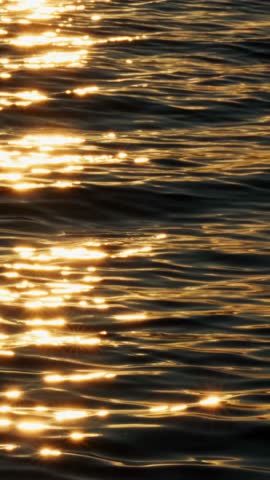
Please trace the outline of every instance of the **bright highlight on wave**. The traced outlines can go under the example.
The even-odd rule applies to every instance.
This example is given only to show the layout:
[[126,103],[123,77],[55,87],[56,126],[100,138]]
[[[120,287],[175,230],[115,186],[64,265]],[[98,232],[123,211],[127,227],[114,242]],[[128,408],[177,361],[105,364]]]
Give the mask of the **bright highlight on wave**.
[[[35,189],[49,188],[66,189],[78,186],[82,183],[82,178],[87,184],[96,172],[100,175],[100,169],[109,164],[118,165],[132,163],[138,166],[149,159],[144,158],[142,163],[140,157],[121,151],[114,154],[108,153],[96,153],[96,148],[92,145],[87,145],[84,137],[64,132],[59,133],[53,132],[46,134],[30,134],[5,142],[5,148],[0,148],[0,185],[8,187],[22,194]],[[9,94],[6,92],[0,95],[0,108],[7,108],[13,105],[27,106],[33,103],[43,102],[48,99],[46,95],[35,90]],[[97,91],[97,86],[89,86],[75,89],[69,92],[80,97],[86,96]],[[139,254],[137,249],[120,252],[119,256],[124,257]],[[144,247],[141,252],[146,251],[148,247]]]
[[43,21],[48,20],[52,18],[56,18],[61,15],[65,13],[70,13],[84,10],[85,8],[81,1],[78,0],[71,4],[66,4],[62,3],[58,5],[53,6],[51,1],[45,0],[9,0],[5,8],[5,12],[12,14],[21,14],[21,18],[25,20],[27,23],[31,23],[33,21]]
[[22,35],[17,37],[9,42],[14,46],[26,48],[27,47],[47,46],[51,45],[57,47],[81,47],[93,44],[88,35],[83,36],[79,37],[73,36],[66,36],[57,34],[57,32],[53,31],[46,31],[41,34],[35,35]]
[[20,341],[24,344],[28,345],[45,346],[58,347],[70,345],[74,346],[83,347],[98,346],[101,342],[100,338],[74,335],[52,335],[49,331],[45,330],[35,330],[28,332],[23,336],[22,336]]
[[41,432],[49,428],[49,426],[44,423],[35,421],[23,421],[18,423],[17,428],[20,431],[24,433],[30,433]]
[[17,92],[13,93],[7,92],[0,92],[0,110],[11,107],[15,106],[16,107],[27,107],[35,103],[39,103],[44,101],[48,99],[46,95],[42,93],[37,90],[27,90],[25,91]]
[[57,449],[50,448],[46,447],[47,448],[42,448],[39,452],[41,456],[46,458],[53,457],[60,457],[62,454],[61,450]]
[[53,374],[46,375],[44,378],[45,383],[58,384],[66,382],[84,382],[97,380],[102,379],[111,379],[116,377],[116,375],[111,373],[103,372],[96,372],[92,373],[77,373],[69,375]]
[[4,391],[4,396],[9,399],[11,400],[15,400],[19,399],[22,396],[23,392],[17,389],[12,389],[5,392]]
[[206,397],[201,400],[200,401],[188,404],[182,404],[170,406],[171,405],[158,405],[151,407],[150,408],[150,412],[156,414],[162,414],[177,413],[184,412],[190,409],[198,407],[215,408],[221,405],[221,404],[225,399],[216,395],[211,395],[207,397]]
[[66,409],[66,410],[59,411],[55,413],[54,417],[56,421],[61,422],[72,421],[76,420],[83,419],[89,416],[89,413],[85,410],[78,410],[74,409],[70,410]]

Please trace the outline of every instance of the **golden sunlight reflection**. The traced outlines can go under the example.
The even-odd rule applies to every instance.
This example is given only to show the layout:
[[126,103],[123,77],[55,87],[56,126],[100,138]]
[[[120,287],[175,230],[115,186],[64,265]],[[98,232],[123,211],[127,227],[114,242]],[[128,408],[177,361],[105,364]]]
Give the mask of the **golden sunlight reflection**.
[[[66,15],[76,14],[85,9],[85,5],[80,1],[58,3],[47,1],[17,1],[7,0],[2,8],[2,15],[1,20],[3,26],[0,30],[0,36],[3,42],[14,48],[15,52],[22,54],[2,58],[2,66],[7,71],[2,72],[1,79],[8,79],[15,72],[23,68],[34,70],[47,70],[55,68],[81,68],[88,62],[91,55],[91,47],[95,45],[101,45],[112,43],[128,43],[144,39],[146,35],[131,35],[105,36],[101,38],[93,38],[88,34],[75,34],[73,29],[71,30],[73,18]],[[90,22],[96,23],[102,21],[102,15],[95,13],[88,17]],[[17,34],[8,27],[14,23],[25,27],[26,31],[22,33],[20,28]],[[54,26],[50,25],[49,19],[54,19]]]
[[89,414],[86,410],[66,409],[61,411],[59,411],[55,413],[54,417],[57,422],[66,422],[83,419],[88,418]]
[[0,428],[4,429],[10,427],[12,423],[11,420],[4,418],[0,418]]
[[[63,441],[79,443],[86,439],[104,436],[102,432],[94,434],[92,427],[103,428],[114,413],[110,405],[116,400],[109,398],[86,406],[86,400],[95,396],[95,388],[109,386],[122,374],[113,365],[99,366],[97,359],[106,348],[118,348],[118,341],[109,335],[109,324],[118,322],[138,322],[147,320],[147,314],[137,306],[126,308],[107,293],[105,268],[116,258],[120,263],[131,257],[149,257],[155,254],[156,240],[166,239],[163,235],[138,242],[133,240],[124,241],[116,248],[105,241],[86,236],[74,239],[64,232],[62,237],[47,237],[44,243],[35,240],[35,236],[21,237],[21,241],[1,250],[1,306],[0,359],[3,366],[8,366],[8,375],[3,381],[0,393],[0,432],[3,438],[0,451],[12,455],[31,448],[44,460],[61,457]],[[104,175],[122,175],[128,168],[140,171],[151,160],[146,153],[128,146],[126,150],[120,134],[110,131],[101,134],[101,141],[93,143],[86,132],[64,128],[39,128],[38,117],[48,112],[61,97],[71,109],[75,101],[87,106],[90,96],[99,92],[102,87],[89,77],[83,80],[79,74],[75,84],[64,83],[57,93],[51,93],[48,75],[66,71],[65,79],[74,77],[71,69],[81,68],[90,63],[97,51],[107,44],[123,43],[127,44],[144,39],[145,35],[112,35],[101,30],[96,34],[104,12],[93,12],[94,0],[87,7],[88,22],[93,28],[93,35],[82,26],[77,30],[73,27],[73,15],[84,10],[86,6],[82,0],[65,0],[58,2],[51,0],[1,0],[1,23],[0,34],[3,50],[0,60],[0,112],[7,117],[16,112],[24,118],[35,118],[36,128],[30,129],[26,120],[24,130],[3,134],[0,144],[0,187],[12,190],[14,201],[29,199],[28,192],[50,188],[61,190],[75,188],[85,183],[104,181]],[[175,405],[170,411],[183,411],[185,406]],[[21,87],[15,84],[20,78],[24,78]],[[38,439],[39,446],[31,446]]]
[[115,319],[119,321],[128,322],[144,321],[147,317],[146,313],[131,313],[129,314],[119,314],[114,316]]
[[11,444],[7,443],[9,444],[0,444],[0,450],[3,450],[7,452],[11,452],[15,451],[18,447],[19,446],[15,444]]
[[5,108],[14,106],[19,107],[27,107],[35,103],[43,102],[49,98],[43,93],[36,90],[26,90],[24,91],[14,92],[14,93],[6,91],[0,91],[0,110],[3,110]]
[[[57,443],[53,448],[46,445],[53,432],[75,444],[94,436],[103,435],[92,433],[91,428],[92,421],[101,425],[106,425],[109,415],[113,415],[106,402],[94,408],[86,408],[67,397],[67,402],[55,405],[51,402],[45,403],[46,395],[54,392],[83,391],[88,388],[94,391],[97,385],[110,385],[120,374],[112,368],[100,368],[94,364],[89,368],[90,357],[110,345],[118,346],[116,342],[112,342],[104,325],[100,329],[95,322],[95,316],[112,321],[127,322],[147,321],[147,313],[125,309],[113,310],[103,288],[103,268],[116,258],[122,259],[139,256],[147,257],[155,254],[155,247],[166,238],[161,234],[160,239],[155,235],[138,243],[131,239],[112,249],[109,242],[87,236],[73,239],[63,236],[61,240],[53,239],[41,244],[26,240],[12,246],[1,254],[1,275],[2,283],[0,290],[2,309],[0,337],[0,357],[2,362],[11,363],[24,357],[27,348],[43,362],[46,358],[51,364],[35,372],[35,383],[40,386],[32,392],[26,382],[24,390],[16,383],[4,387],[0,393],[0,431],[6,435],[7,444],[12,445],[14,436],[24,440],[23,447],[38,434],[45,445],[38,453],[45,459],[60,456]],[[79,136],[68,136],[64,139],[61,135],[47,136],[25,136],[17,147],[27,156],[33,145],[47,155],[69,147],[73,143],[78,146],[84,145]],[[183,413],[186,407],[181,405],[155,407],[151,413],[156,415],[168,412],[172,414]],[[66,369],[62,362],[72,361],[73,356],[79,358],[86,356],[87,362],[77,360]],[[3,447],[3,451],[12,455],[13,450]],[[88,316],[94,320],[93,326],[88,321]],[[60,350],[68,355],[57,355]],[[17,311],[21,312],[17,318]]]
[[[8,187],[18,192],[24,193],[31,190],[51,187],[59,189],[66,189],[78,186],[82,183],[82,174],[85,182],[92,175],[96,173],[96,169],[112,164],[117,165],[132,163],[138,167],[149,159],[145,157],[141,157],[121,151],[113,154],[104,152],[97,153],[95,146],[86,144],[86,138],[66,132],[54,133],[48,134],[27,134],[21,137],[12,139],[5,143],[5,147],[0,147],[0,157],[1,161],[0,174],[0,185]],[[27,106],[34,103],[45,101],[48,97],[42,92],[35,90],[30,90],[14,93],[0,92],[0,109],[6,108],[13,105]],[[96,86],[76,88],[70,92],[82,97],[98,90]],[[124,251],[118,254],[123,258],[145,252],[150,247],[146,246],[139,251],[137,249]]]
[[30,22],[34,20],[42,21],[51,19],[52,18],[56,18],[64,13],[70,13],[84,10],[85,6],[80,1],[76,1],[70,4],[69,3],[65,4],[61,2],[60,4],[53,6],[52,3],[47,0],[9,0],[5,8],[6,12],[12,14],[21,14],[23,19],[27,22]]
[[207,397],[201,400],[199,403],[201,406],[210,407],[214,407],[219,406],[222,401],[223,400],[219,397],[215,395],[214,395]]
[[22,421],[17,424],[17,429],[25,433],[29,433],[29,434],[37,432],[41,432],[49,428],[50,427],[46,424],[41,422],[33,421]]
[[117,376],[115,374],[106,372],[95,372],[93,373],[77,373],[69,375],[53,374],[49,374],[44,376],[44,380],[46,383],[57,384],[63,383],[66,382],[83,382],[92,381],[100,379],[109,379],[114,378]]
[[20,398],[23,394],[22,391],[21,391],[17,389],[11,389],[5,392],[4,391],[4,396],[8,399],[12,400],[16,400]]
[[75,442],[79,442],[85,439],[86,438],[86,434],[85,434],[81,432],[72,432],[70,435],[70,439]]
[[157,405],[150,407],[149,411],[153,414],[165,414],[167,415],[171,413],[178,413],[185,412],[191,409],[202,407],[209,408],[216,408],[221,405],[225,401],[225,397],[221,397],[217,395],[210,395],[205,397],[197,402],[193,402],[189,404],[184,403],[176,405],[169,405],[163,404]]
[[41,456],[46,458],[53,457],[58,457],[62,455],[62,454],[61,450],[47,447],[43,447],[39,452]]

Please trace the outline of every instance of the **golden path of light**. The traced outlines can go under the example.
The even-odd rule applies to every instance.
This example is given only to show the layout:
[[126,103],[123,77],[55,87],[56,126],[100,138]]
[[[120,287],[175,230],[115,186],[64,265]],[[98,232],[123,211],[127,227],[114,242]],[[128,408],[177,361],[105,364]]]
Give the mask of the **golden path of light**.
[[[45,431],[61,430],[63,424],[65,424],[65,434],[71,442],[81,442],[89,438],[99,436],[99,434],[87,431],[75,430],[73,425],[70,430],[69,424],[74,424],[74,422],[82,422],[87,419],[94,416],[107,419],[105,418],[114,413],[106,409],[95,410],[80,409],[74,407],[61,409],[43,406],[26,407],[9,404],[0,406],[0,415],[5,415],[0,418],[0,432],[11,433],[16,434],[18,440],[21,442],[23,436],[31,437],[37,433],[44,435]],[[226,398],[215,394],[206,396],[203,396],[199,401],[188,404],[162,405],[151,407],[149,411],[151,415],[158,416],[172,414],[182,414],[189,409],[196,409],[200,408],[215,409],[226,402]],[[45,446],[38,449],[38,454],[44,457],[58,457],[66,452],[54,446]],[[0,445],[0,449],[8,453],[12,453],[20,448],[20,444],[5,443]],[[9,392],[4,392],[2,395],[10,399]]]
[[[54,18],[65,13],[70,13],[78,11],[83,11],[85,7],[80,0],[69,2],[59,2],[58,1],[56,5],[52,5],[52,2],[45,0],[10,0],[3,2],[4,6],[6,15],[11,15],[18,14],[20,18],[24,20],[22,23],[26,25],[34,20],[49,20],[50,18]],[[6,22],[9,23],[9,16],[6,17]]]
[[[65,189],[78,186],[82,181],[82,174],[92,175],[94,167],[99,168],[108,165],[132,164],[137,165],[148,162],[148,158],[144,156],[139,156],[120,151],[114,154],[104,153],[95,153],[94,145],[86,145],[85,138],[63,132],[58,134],[31,134],[9,141],[7,146],[0,148],[0,185],[24,193],[29,190],[52,187],[59,189]],[[24,102],[28,103],[42,101],[43,95],[35,91],[12,94],[5,93],[5,97],[0,95],[0,106],[2,101],[8,103]],[[87,95],[94,87],[76,89],[75,94],[82,96]]]
[[[95,240],[70,244],[53,245],[47,248],[38,248],[28,245],[16,246],[6,258],[7,262],[3,261],[2,265],[0,293],[2,306],[6,305],[23,308],[27,313],[27,317],[23,322],[28,329],[23,335],[10,335],[0,332],[0,355],[10,357],[14,355],[13,349],[23,345],[52,346],[78,345],[83,346],[98,346],[101,342],[100,338],[93,335],[79,335],[72,332],[62,333],[68,326],[67,318],[59,310],[67,307],[88,308],[99,310],[107,310],[109,306],[105,298],[94,294],[95,287],[102,281],[102,277],[96,273],[98,265],[108,259],[153,255],[151,244],[139,246],[127,249],[123,248],[113,254],[109,254],[100,242]],[[113,315],[114,319],[121,322],[138,321],[146,319],[146,314],[142,312],[126,312]],[[160,234],[153,238],[153,241],[166,241],[166,234]],[[42,314],[44,310],[51,311],[50,315],[45,318]],[[62,331],[59,335],[59,327]],[[1,324],[4,319],[0,319]]]
[[36,90],[27,90],[25,91],[17,92],[13,93],[9,92],[0,92],[0,110],[3,110],[3,108],[14,106],[19,107],[26,107],[35,103],[41,102],[46,100],[49,98],[44,94]]
[[[106,344],[107,332],[103,331],[93,334],[74,331],[68,315],[64,315],[63,308],[69,305],[75,305],[79,308],[111,308],[104,297],[93,296],[93,284],[100,283],[102,276],[96,275],[102,263],[115,258],[124,259],[130,257],[154,255],[154,246],[167,241],[167,235],[160,232],[136,247],[121,248],[111,256],[106,250],[106,245],[95,239],[70,243],[66,242],[56,243],[46,248],[29,245],[20,245],[3,254],[2,275],[4,283],[0,292],[2,306],[23,306],[25,313],[25,319],[20,319],[17,323],[7,318],[0,318],[0,356],[5,363],[11,361],[14,356],[26,347],[41,349],[70,347],[89,351]],[[15,385],[0,391],[0,434],[8,440],[0,445],[0,450],[13,455],[39,433],[41,444],[36,453],[43,458],[56,458],[70,453],[60,449],[56,439],[51,445],[52,437],[61,439],[66,438],[73,443],[83,442],[101,434],[91,431],[91,417],[102,422],[114,414],[113,410],[105,408],[92,409],[79,406],[74,403],[62,407],[35,403],[29,404],[29,393],[27,388],[23,389]],[[83,368],[70,371],[61,370],[35,372],[41,389],[67,388],[71,383],[74,389],[93,382],[113,382],[121,372]],[[228,399],[216,394],[211,394],[189,404],[160,404],[145,408],[144,415],[154,416],[183,414],[191,409],[216,409]],[[147,315],[143,312],[126,312],[112,315],[113,320],[121,322],[134,322],[147,320]],[[134,409],[130,414],[141,415],[141,407],[138,412]],[[55,143],[60,143],[61,139],[55,139]],[[13,330],[9,331],[11,325]]]
[[[35,70],[61,68],[81,68],[89,61],[90,47],[95,45],[119,42],[132,42],[146,38],[146,35],[122,36],[117,36],[101,38],[92,38],[87,34],[77,35],[72,31],[73,19],[87,8],[81,0],[53,2],[49,0],[0,0],[1,14],[1,21],[0,36],[3,42],[14,48],[14,53],[8,57],[0,57],[0,66],[2,70],[0,74],[0,79],[7,80],[19,70],[24,69]],[[102,15],[95,13],[89,15],[88,20],[94,23],[102,21]],[[19,35],[14,33],[13,24],[18,26]],[[54,27],[46,27],[50,20],[54,20]],[[28,54],[26,50],[35,50]],[[103,0],[108,4],[110,0]],[[25,32],[20,33],[23,27]],[[91,4],[96,3],[92,0]]]
[[[0,61],[3,71],[0,78],[6,80],[18,70],[22,69],[39,70],[44,69],[48,70],[60,67],[71,68],[81,68],[90,60],[91,54],[91,47],[113,43],[127,43],[134,42],[145,39],[146,35],[124,36],[116,36],[100,39],[91,38],[88,34],[84,35],[63,34],[62,30],[65,24],[60,23],[58,28],[37,33],[24,34],[9,38],[7,29],[3,30],[1,36],[7,44],[13,47],[17,53],[21,54],[23,49],[23,55],[16,55],[1,57]],[[94,16],[92,21],[96,21],[97,16]],[[24,50],[31,50],[27,55]],[[40,52],[36,51],[40,48]],[[30,52],[34,49],[34,53]]]
[[[97,242],[89,243],[75,246],[57,246],[41,250],[31,246],[16,247],[3,266],[4,285],[0,288],[2,305],[24,307],[26,318],[18,323],[19,333],[0,333],[0,357],[6,362],[12,359],[20,349],[30,346],[37,348],[57,348],[69,346],[87,349],[103,345],[104,332],[92,335],[70,331],[68,318],[62,315],[64,307],[110,309],[105,298],[93,296],[93,289],[102,280],[95,272],[97,262],[101,262],[108,257],[123,259],[139,255],[152,255],[151,245],[121,249],[115,254],[109,256]],[[88,61],[92,46],[118,42],[131,42],[144,39],[145,35],[112,37],[96,40],[87,35],[76,35],[65,32],[72,23],[72,18],[61,18],[68,13],[83,11],[85,7],[81,0],[54,4],[45,0],[0,1],[2,12],[0,34],[4,42],[14,49],[16,56],[0,57],[0,79],[9,80],[19,69],[38,70],[47,70],[59,67],[72,68],[81,67]],[[80,180],[74,180],[74,175],[87,170],[92,164],[103,165],[131,161],[137,164],[147,163],[148,157],[142,156],[128,158],[126,151],[114,154],[93,154],[91,147],[85,148],[84,139],[77,136],[68,136],[64,134],[28,135],[9,143],[8,148],[0,149],[1,168],[0,173],[0,184],[22,191],[49,186],[65,188],[80,184]],[[20,448],[22,436],[30,438],[38,433],[45,436],[47,431],[63,429],[62,425],[68,425],[68,438],[73,442],[79,442],[99,434],[74,429],[74,422],[80,425],[90,417],[106,418],[111,412],[107,409],[89,410],[73,406],[69,408],[56,408],[44,405],[27,406],[21,405],[28,392],[15,387],[0,392],[0,413],[0,434],[15,436],[20,440],[16,443],[0,443],[0,449],[10,454]],[[112,380],[117,376],[115,372],[77,370],[70,373],[50,372],[40,372],[41,385],[48,388],[64,384],[83,384],[101,380]],[[46,92],[31,89],[19,91],[0,91],[0,110],[12,107],[26,108],[36,103],[45,102],[50,99]],[[150,415],[183,413],[190,408],[217,408],[225,399],[213,394],[191,404],[157,405],[150,408]],[[114,320],[121,322],[133,322],[147,320],[145,312],[129,312],[113,315]],[[83,97],[98,92],[98,87],[94,85],[82,85],[64,92],[68,95]],[[58,458],[65,452],[55,446],[44,445],[37,451],[42,458]],[[57,28],[35,32],[34,21],[43,22],[51,18],[60,19]],[[10,28],[14,23],[31,27],[27,33],[14,35]],[[93,22],[101,21],[101,16],[97,14],[90,17]],[[155,239],[166,240],[166,234],[159,234]],[[11,321],[0,319],[0,324],[10,325]],[[116,133],[110,132],[107,138],[116,139]]]

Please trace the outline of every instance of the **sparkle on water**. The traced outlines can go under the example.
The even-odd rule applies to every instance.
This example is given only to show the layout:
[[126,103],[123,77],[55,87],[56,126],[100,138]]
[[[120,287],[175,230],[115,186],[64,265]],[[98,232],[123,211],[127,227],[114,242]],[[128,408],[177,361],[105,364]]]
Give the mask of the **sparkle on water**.
[[[93,166],[102,168],[107,165],[118,165],[130,163],[137,164],[148,162],[148,158],[134,155],[128,156],[125,152],[107,153],[95,153],[93,146],[85,144],[85,138],[63,132],[58,134],[28,134],[20,138],[8,141],[9,148],[1,148],[0,140],[0,185],[10,188],[18,192],[51,187],[61,189],[65,189],[78,186],[82,183],[82,176],[93,175]],[[17,94],[5,93],[6,97],[0,97],[0,109],[3,101],[10,104],[17,104],[22,102],[24,107],[33,103],[44,101],[45,96],[37,91],[30,91]],[[78,96],[85,96],[91,91],[95,91],[96,87],[87,87],[73,90]],[[72,152],[76,145],[76,155]],[[25,100],[18,100],[19,96]]]
[[[102,264],[112,258],[130,258],[142,255],[155,255],[154,244],[166,241],[168,235],[161,233],[148,240],[147,245],[125,248],[111,255],[106,245],[95,239],[76,244],[52,245],[48,248],[39,248],[33,245],[20,245],[7,252],[8,263],[3,263],[3,277],[7,284],[1,288],[2,302],[24,308],[26,318],[18,323],[16,330],[9,334],[4,326],[10,324],[9,318],[1,318],[0,322],[3,326],[0,335],[0,355],[7,359],[12,358],[28,347],[43,350],[65,348],[70,346],[74,349],[91,349],[100,348],[108,342],[105,331],[100,331],[98,335],[90,335],[73,331],[66,311],[67,307],[92,310],[105,305],[110,313],[110,301],[103,297],[96,297],[94,291],[96,287],[102,280],[102,276],[97,276]],[[106,422],[107,417],[113,415],[113,411],[106,408],[86,409],[77,407],[75,403],[64,408],[36,404],[31,407],[27,405],[28,391],[14,386],[2,392],[3,402],[0,406],[0,430],[6,433],[7,439],[9,434],[17,435],[18,444],[5,443],[1,446],[2,450],[10,453],[17,452],[29,438],[37,433],[43,437],[45,442],[49,438],[52,431],[60,431],[64,424],[63,435],[67,435],[71,442],[78,443],[88,439],[95,434],[89,430],[88,419],[94,417]],[[92,382],[114,381],[120,374],[109,370],[98,371],[80,368],[69,373],[58,371],[42,371],[39,379],[41,388],[68,384],[79,385]],[[227,400],[220,395],[211,394],[189,404],[162,404],[145,407],[145,417],[149,413],[153,416],[183,414],[198,408],[216,408]],[[112,320],[123,322],[135,322],[144,321],[148,318],[144,312],[127,312],[112,315]],[[55,447],[44,446],[40,449],[39,453],[42,458],[58,457],[65,452]],[[80,426],[85,422],[87,426],[84,431],[74,430],[74,426]]]
[[[105,310],[112,321],[127,323],[147,321],[147,313],[127,309],[111,312],[110,299],[95,293],[103,279],[101,271],[102,263],[117,259],[124,261],[133,257],[155,256],[155,242],[166,242],[167,234],[161,233],[138,246],[127,241],[120,250],[112,252],[97,240],[67,244],[52,241],[50,246],[39,246],[28,243],[16,246],[9,251],[2,251],[2,281],[0,292],[4,314],[0,321],[0,356],[4,363],[11,362],[29,349],[47,353],[58,349],[72,348],[74,352],[85,350],[89,353],[110,343],[104,331],[89,334],[78,330],[71,320],[72,309],[76,309],[82,313]],[[0,57],[1,74],[0,109],[3,113],[11,108],[24,109],[56,100],[49,93],[35,88],[16,90],[8,86],[8,81],[22,70],[44,70],[45,74],[54,68],[81,68],[91,60],[92,47],[108,43],[131,42],[143,39],[146,35],[103,37],[98,39],[72,33],[72,14],[84,10],[85,6],[82,0],[61,2],[41,0],[0,0],[2,26],[0,30],[1,39],[11,53]],[[14,190],[19,195],[24,195],[31,190],[49,188],[68,189],[83,184],[82,173],[92,175],[93,167],[126,164],[141,166],[149,161],[148,156],[124,151],[98,151],[82,136],[70,131],[49,131],[45,133],[39,131],[0,142],[0,186]],[[95,417],[97,422],[106,424],[107,417],[115,415],[113,410],[104,407],[90,409],[82,407],[73,399],[62,408],[51,403],[47,405],[34,404],[30,406],[32,395],[31,386],[11,385],[0,393],[0,432],[5,434],[6,442],[0,444],[0,450],[13,455],[38,435],[45,445],[35,452],[43,459],[56,459],[66,452],[57,447],[57,438],[67,438],[74,444],[100,435],[92,432],[87,419]],[[36,380],[41,392],[59,387],[71,383],[75,386],[96,381],[114,381],[122,372],[90,370],[78,362],[78,369],[63,373],[54,369],[41,371]],[[189,404],[174,404],[144,405],[143,413],[145,417],[188,413],[192,408],[216,408],[226,400],[220,396],[212,394]],[[81,85],[58,93],[71,101],[73,97],[84,97],[100,93],[99,85]],[[23,319],[13,322],[11,308],[23,310]],[[90,16],[89,20],[95,23],[102,21],[102,15],[97,13]],[[117,141],[117,132],[108,132],[105,140]],[[57,23],[54,28],[45,25],[51,18]],[[141,406],[137,412],[131,411],[130,416],[142,415]],[[51,445],[50,437],[52,431],[58,432]],[[126,63],[130,65],[134,62],[129,58]],[[16,443],[8,442],[15,437]]]

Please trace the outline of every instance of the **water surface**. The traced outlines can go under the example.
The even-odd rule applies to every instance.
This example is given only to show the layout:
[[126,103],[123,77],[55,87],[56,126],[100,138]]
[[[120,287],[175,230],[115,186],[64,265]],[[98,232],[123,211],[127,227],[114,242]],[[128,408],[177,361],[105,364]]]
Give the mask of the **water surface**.
[[263,1],[101,0],[19,0],[1,0],[0,5],[0,193],[1,273],[0,360],[0,471],[3,478],[60,479],[127,480],[266,479],[270,476],[268,437],[269,425],[269,161],[269,6]]

